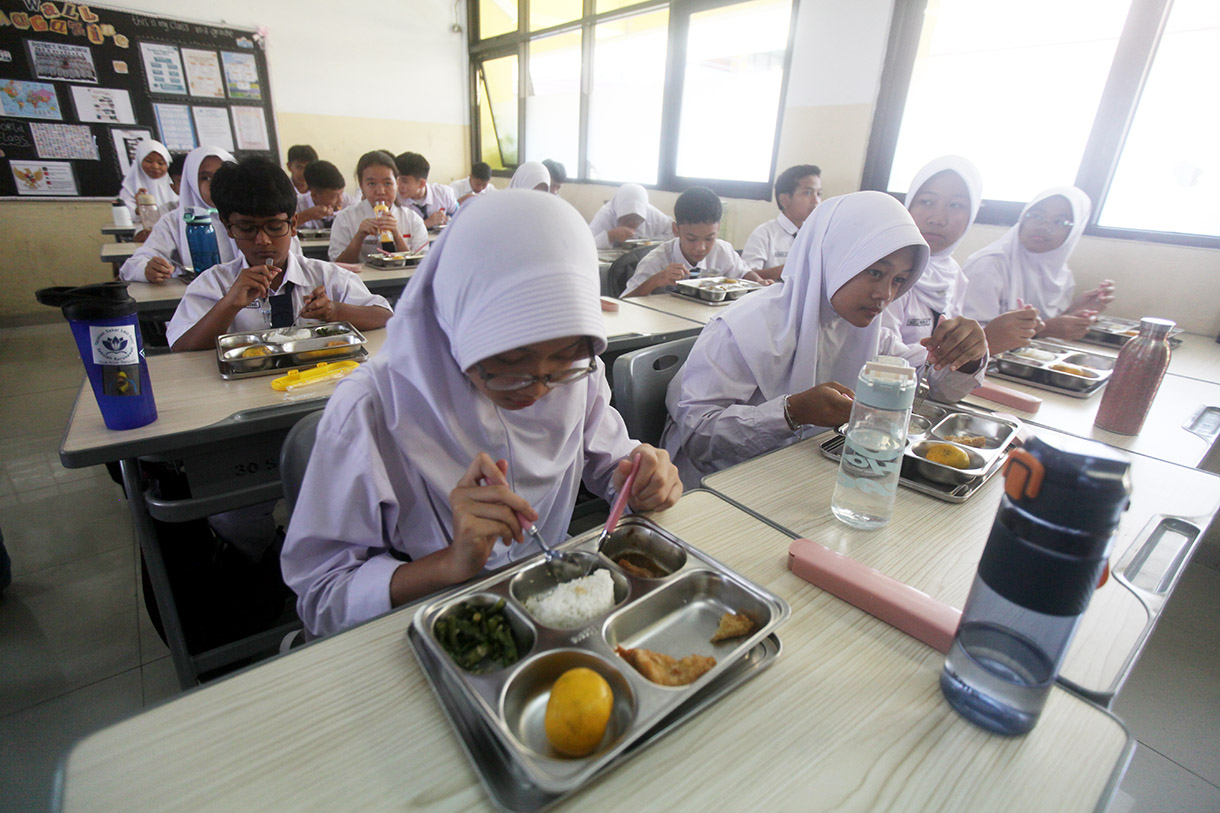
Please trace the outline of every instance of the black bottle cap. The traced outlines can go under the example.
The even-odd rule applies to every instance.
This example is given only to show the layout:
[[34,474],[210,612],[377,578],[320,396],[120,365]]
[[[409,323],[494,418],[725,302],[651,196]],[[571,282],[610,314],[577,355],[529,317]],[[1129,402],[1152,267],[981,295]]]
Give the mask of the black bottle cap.
[[41,304],[62,308],[65,318],[74,321],[84,321],[122,317],[136,312],[136,302],[127,291],[127,281],[112,281],[76,287],[66,286],[47,287],[36,291],[36,299]]
[[[1096,442],[1063,435],[1036,436],[1019,452],[1014,452],[1007,464],[1005,492],[1014,505],[1038,520],[1088,534],[1109,535],[1129,505],[1130,486],[1130,459],[1120,451]],[[1026,455],[1036,461],[1033,465],[1041,473],[1022,471],[1030,467]]]

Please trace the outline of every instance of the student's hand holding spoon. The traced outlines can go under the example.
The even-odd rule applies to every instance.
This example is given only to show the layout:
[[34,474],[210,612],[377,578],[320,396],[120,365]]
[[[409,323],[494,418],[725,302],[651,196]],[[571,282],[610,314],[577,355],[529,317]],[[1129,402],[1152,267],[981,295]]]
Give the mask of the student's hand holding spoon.
[[635,236],[636,232],[635,228],[628,226],[617,226],[607,231],[607,236],[612,245],[618,245]]
[[273,266],[259,265],[243,269],[231,287],[226,297],[232,305],[238,308],[246,307],[256,300],[267,296],[270,290],[270,283],[280,271]]
[[984,330],[990,352],[996,354],[1027,345],[1029,342],[1044,325],[1037,311],[1033,306],[1021,304],[1019,300],[1020,308],[1001,314],[989,322]]
[[648,444],[639,444],[630,455],[618,463],[611,478],[616,492],[621,489],[629,474],[635,458],[639,456],[640,462],[627,503],[633,510],[640,511],[662,510],[671,507],[677,502],[683,491],[678,469],[671,461],[668,452]]
[[1081,339],[1095,320],[1096,312],[1087,310],[1080,310],[1045,320],[1045,327],[1037,335],[1074,340]]
[[153,283],[160,283],[169,279],[173,275],[174,267],[169,261],[162,257],[154,256],[148,262],[145,267],[144,273],[147,280]]
[[303,318],[313,319],[325,322],[333,321],[333,312],[335,305],[329,298],[323,285],[318,285],[305,297],[299,316]]
[[658,285],[666,285],[671,284],[679,280],[688,278],[690,275],[686,267],[681,263],[671,263],[664,268],[653,277],[658,280]]
[[452,584],[475,576],[485,565],[497,540],[523,542],[524,536],[519,516],[530,522],[537,522],[539,515],[526,500],[509,489],[507,482],[507,460],[494,461],[486,452],[479,452],[449,496],[453,519],[453,542],[447,549]]
[[789,412],[796,423],[804,425],[835,427],[848,421],[854,401],[854,391],[834,381],[830,381],[789,396]]
[[954,371],[973,372],[977,369],[977,362],[986,355],[988,347],[987,339],[983,329],[976,321],[965,317],[955,317],[950,319],[942,319],[937,325],[932,335],[919,341],[928,351],[928,363],[938,370],[947,368]]

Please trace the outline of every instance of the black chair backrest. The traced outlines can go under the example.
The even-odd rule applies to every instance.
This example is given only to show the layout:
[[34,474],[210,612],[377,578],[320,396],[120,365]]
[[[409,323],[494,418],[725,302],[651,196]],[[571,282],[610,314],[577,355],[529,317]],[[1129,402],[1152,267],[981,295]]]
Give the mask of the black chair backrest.
[[280,476],[287,507],[290,515],[295,505],[315,441],[317,428],[323,414],[322,409],[309,414],[294,425],[286,437],[280,454]]
[[606,276],[606,289],[602,292],[604,296],[619,297],[624,293],[627,284],[641,259],[657,246],[641,246],[630,250],[621,255],[612,262]]

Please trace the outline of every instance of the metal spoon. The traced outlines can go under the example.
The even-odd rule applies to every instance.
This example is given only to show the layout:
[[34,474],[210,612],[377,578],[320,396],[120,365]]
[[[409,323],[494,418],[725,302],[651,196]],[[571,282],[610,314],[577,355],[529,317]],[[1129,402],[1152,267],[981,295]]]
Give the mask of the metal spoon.
[[532,538],[542,549],[547,562],[548,572],[559,581],[568,581],[586,576],[595,561],[595,557],[589,556],[580,556],[573,552],[556,549],[547,544],[539,530],[522,515],[518,514],[518,519],[525,534]]
[[596,548],[600,550],[601,546],[614,531],[626,507],[626,503],[630,496],[633,485],[641,463],[641,456],[637,454],[633,459],[630,471],[614,501],[606,523],[601,534],[598,539]]

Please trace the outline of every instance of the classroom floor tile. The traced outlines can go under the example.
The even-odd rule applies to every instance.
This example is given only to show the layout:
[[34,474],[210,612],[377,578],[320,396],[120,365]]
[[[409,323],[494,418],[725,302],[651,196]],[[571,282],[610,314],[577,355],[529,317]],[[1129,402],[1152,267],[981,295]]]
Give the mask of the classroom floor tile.
[[[7,394],[0,398],[0,440],[8,440],[33,434],[62,433],[67,425],[77,391],[75,387],[71,389],[59,389],[48,392]],[[10,385],[6,383],[6,392]]]
[[1220,810],[1220,789],[1146,746],[1140,744],[1136,750],[1119,792],[1107,813],[1152,813],[1191,813]]

